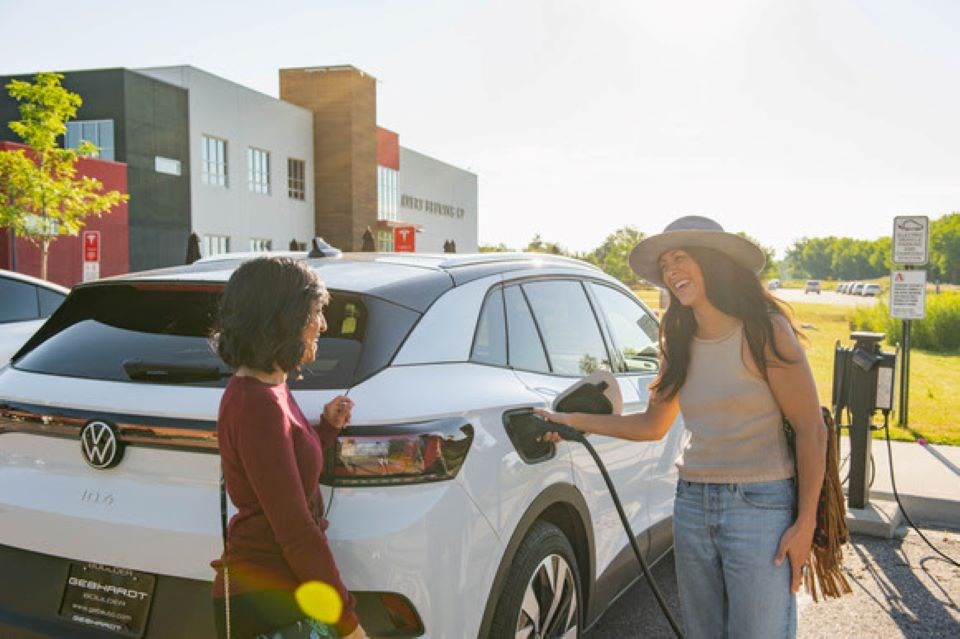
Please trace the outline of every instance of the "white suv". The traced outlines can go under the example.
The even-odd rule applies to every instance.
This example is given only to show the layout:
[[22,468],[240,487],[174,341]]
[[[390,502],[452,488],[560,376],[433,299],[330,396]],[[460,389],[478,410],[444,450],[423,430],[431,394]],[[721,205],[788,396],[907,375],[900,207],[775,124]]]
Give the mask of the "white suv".
[[[345,582],[355,592],[363,625],[372,636],[452,638],[456,637],[579,636],[640,573],[595,464],[579,445],[536,443],[529,408],[543,406],[585,374],[600,368],[615,372],[627,412],[643,409],[657,365],[657,323],[654,315],[618,282],[583,262],[540,255],[443,256],[358,254],[309,261],[333,293],[316,361],[289,383],[308,419],[319,419],[324,402],[343,392],[356,401],[352,422],[330,452],[323,486],[329,539]],[[241,259],[233,257],[79,285],[0,377],[0,636],[211,637],[210,562],[220,554],[219,468],[214,418],[229,371],[206,343],[222,287]],[[679,420],[662,442],[636,443],[591,436],[616,484],[636,535],[652,563],[669,551],[676,460],[685,434]]]

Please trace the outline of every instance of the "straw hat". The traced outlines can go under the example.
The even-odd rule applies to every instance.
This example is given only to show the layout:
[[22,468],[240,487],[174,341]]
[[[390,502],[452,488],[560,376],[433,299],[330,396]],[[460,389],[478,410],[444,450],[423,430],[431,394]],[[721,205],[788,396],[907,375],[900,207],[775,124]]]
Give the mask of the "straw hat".
[[662,281],[659,260],[661,255],[669,250],[691,247],[700,247],[709,248],[723,253],[736,262],[758,275],[765,266],[765,255],[756,244],[738,235],[724,231],[721,225],[713,220],[700,216],[684,216],[670,223],[662,233],[645,238],[634,247],[629,258],[630,265],[634,272],[645,280],[659,287],[666,287]]

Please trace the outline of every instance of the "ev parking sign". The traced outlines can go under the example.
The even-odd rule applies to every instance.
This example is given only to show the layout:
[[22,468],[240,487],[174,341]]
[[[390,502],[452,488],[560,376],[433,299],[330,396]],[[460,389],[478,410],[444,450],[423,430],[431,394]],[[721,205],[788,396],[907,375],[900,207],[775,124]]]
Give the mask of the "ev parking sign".
[[928,250],[929,220],[927,216],[897,216],[894,220],[893,243],[893,264],[917,266],[927,264],[928,260]]

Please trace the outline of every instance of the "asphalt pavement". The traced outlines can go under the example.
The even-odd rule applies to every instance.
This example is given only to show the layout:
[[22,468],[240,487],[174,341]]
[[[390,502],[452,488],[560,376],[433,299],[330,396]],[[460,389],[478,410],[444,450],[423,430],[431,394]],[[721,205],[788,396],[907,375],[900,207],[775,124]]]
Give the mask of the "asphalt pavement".
[[823,291],[819,293],[805,293],[803,289],[781,288],[772,291],[776,297],[788,303],[795,303],[799,302],[828,304],[849,307],[872,306],[878,303],[879,298],[871,296],[865,297],[861,296],[840,294],[834,291]]
[[[815,603],[803,591],[798,597],[798,639],[866,638],[879,637],[934,638],[960,637],[960,569],[940,559],[912,529],[904,538],[886,539],[854,535],[845,553],[845,570],[854,592],[839,599]],[[631,638],[669,638],[674,636],[645,580],[641,580],[625,593],[586,635],[584,639]],[[669,605],[682,624],[677,595],[672,552],[652,570]],[[949,556],[960,559],[960,531],[921,528],[925,535]]]
[[[845,570],[854,592],[840,599],[817,603],[802,592],[798,599],[798,636],[802,639],[846,637],[864,638],[869,637],[960,637],[960,568],[945,561],[923,541],[915,531],[903,526],[896,537],[890,539],[853,535],[845,551]],[[876,471],[870,494],[871,502],[888,502],[894,498],[892,486],[895,482],[906,512],[920,527],[925,536],[942,552],[960,562],[960,448],[913,442],[890,442],[895,477],[891,482],[889,457],[885,441],[873,440],[871,446]],[[616,602],[584,637],[590,639],[673,636],[646,582],[641,579]],[[674,614],[680,617],[672,552],[653,568],[653,574]],[[846,456],[848,437],[841,439],[841,455]]]

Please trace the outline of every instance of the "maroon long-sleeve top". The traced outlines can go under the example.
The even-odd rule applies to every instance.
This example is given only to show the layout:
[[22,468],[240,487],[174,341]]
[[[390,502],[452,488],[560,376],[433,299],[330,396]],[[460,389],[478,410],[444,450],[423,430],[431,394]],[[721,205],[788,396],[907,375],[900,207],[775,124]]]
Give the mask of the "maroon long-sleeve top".
[[[222,466],[228,494],[238,510],[228,525],[226,557],[229,567],[231,595],[273,589],[294,590],[304,582],[316,580],[331,584],[339,593],[345,607],[337,631],[348,635],[358,624],[354,599],[343,583],[331,552],[325,533],[328,523],[322,516],[323,506],[318,483],[323,467],[323,447],[333,445],[337,430],[323,419],[316,429],[310,425],[292,396],[286,384],[270,385],[248,376],[233,376],[221,399],[217,428]],[[217,573],[214,584],[214,597],[224,597],[222,563],[216,560],[212,564]]]

